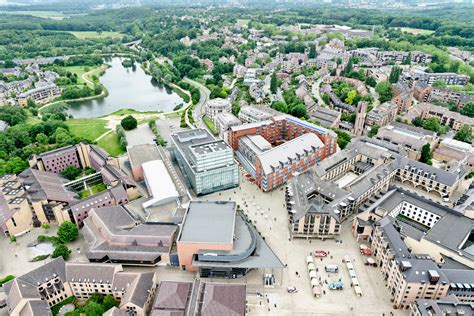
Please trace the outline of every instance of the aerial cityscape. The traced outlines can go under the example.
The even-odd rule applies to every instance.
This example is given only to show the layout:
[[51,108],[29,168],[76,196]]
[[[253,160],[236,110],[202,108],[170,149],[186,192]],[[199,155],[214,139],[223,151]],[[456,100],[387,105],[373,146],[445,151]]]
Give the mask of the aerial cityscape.
[[0,316],[222,316],[287,315],[474,316],[474,1],[468,0],[182,0],[0,0]]

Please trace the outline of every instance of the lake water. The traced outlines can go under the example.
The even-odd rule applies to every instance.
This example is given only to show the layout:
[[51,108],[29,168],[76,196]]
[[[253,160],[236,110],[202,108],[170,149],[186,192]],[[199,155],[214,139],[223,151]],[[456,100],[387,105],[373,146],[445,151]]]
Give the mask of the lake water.
[[69,102],[70,108],[66,111],[75,118],[84,118],[101,117],[121,109],[132,109],[143,112],[146,111],[172,111],[176,105],[183,103],[181,97],[166,87],[155,82],[152,77],[146,74],[139,64],[132,68],[126,68],[121,65],[122,58],[114,57],[107,63],[111,66],[107,69],[104,75],[100,77],[100,82],[105,86],[109,93],[107,97],[98,99],[76,102]]

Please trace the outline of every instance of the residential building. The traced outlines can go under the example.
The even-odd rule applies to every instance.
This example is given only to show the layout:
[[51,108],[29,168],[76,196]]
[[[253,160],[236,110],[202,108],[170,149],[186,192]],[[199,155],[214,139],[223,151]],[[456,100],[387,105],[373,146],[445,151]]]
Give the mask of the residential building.
[[90,262],[102,262],[121,263],[129,265],[155,265],[159,263],[171,264],[170,253],[177,229],[177,225],[169,224],[150,223],[138,221],[124,206],[109,206],[111,207],[95,208],[90,211],[89,216],[85,219],[82,231],[87,243],[86,255]]
[[454,91],[447,89],[432,89],[428,99],[423,101],[426,101],[433,103],[438,102],[444,104],[451,104],[455,106],[455,107],[459,109],[463,108],[465,104],[470,102],[474,102],[474,94],[469,94],[459,91]]
[[121,265],[78,263],[66,263],[63,258],[59,257],[31,271],[8,282],[4,286],[7,297],[7,303],[8,313],[13,316],[26,315],[52,315],[51,307],[72,296],[86,300],[96,293],[111,295],[120,302],[119,309],[131,315],[144,316],[149,312],[155,291],[154,272],[125,272]]
[[390,102],[385,102],[378,107],[374,109],[367,113],[365,121],[365,126],[373,126],[377,125],[380,126],[384,126],[389,124],[395,120],[398,110],[398,106]]
[[469,76],[460,74],[452,73],[428,73],[424,70],[420,68],[417,68],[409,72],[404,73],[404,80],[408,82],[409,86],[412,87],[417,83],[420,82],[431,85],[436,81],[440,80],[445,82],[448,85],[459,85],[464,86],[469,82],[470,78]]
[[215,126],[218,133],[223,139],[226,139],[225,135],[226,135],[228,130],[233,126],[237,126],[242,124],[242,122],[235,116],[231,113],[227,112],[219,113],[216,117],[216,122]]
[[278,258],[258,233],[254,227],[241,212],[237,210],[235,202],[215,201],[191,201],[183,221],[177,240],[177,251],[181,268],[187,271],[199,271],[200,277],[218,277],[235,278],[243,276],[253,269],[268,270],[273,275],[274,269],[282,269],[283,265]]
[[211,121],[216,122],[216,118],[217,114],[225,112],[230,112],[231,110],[231,102],[225,99],[218,98],[216,99],[212,99],[207,102],[205,106],[206,110],[206,117],[211,120]]
[[[246,284],[241,284],[207,283],[197,279],[191,282],[162,281],[158,287],[157,294],[154,301],[150,316],[171,315],[177,314],[185,316],[198,315],[215,315],[244,316],[246,308]],[[197,301],[201,302],[198,304],[192,304]]]
[[270,108],[262,106],[243,106],[240,110],[238,116],[242,123],[253,123],[267,120],[274,116],[274,112],[279,113]]
[[215,140],[205,129],[196,129],[194,130],[180,132],[170,135],[174,146],[173,151],[173,157],[177,162],[184,176],[197,195],[202,195],[239,186],[239,170],[233,156],[233,149],[222,140]]
[[421,104],[421,118],[424,120],[432,117],[436,117],[439,119],[441,126],[448,126],[455,131],[458,131],[463,125],[467,125],[473,127],[474,127],[474,119],[460,114],[461,113],[451,111],[448,109],[440,106],[436,106],[428,103]]
[[[283,184],[297,172],[303,172],[319,161],[324,159],[336,151],[336,134],[332,131],[298,119],[288,115],[282,115],[271,118],[271,120],[231,127],[229,134],[229,143],[236,151],[236,157],[249,172],[255,175],[257,185],[264,191],[270,191]],[[258,135],[262,138],[248,138],[244,141],[240,141],[243,136]],[[244,143],[250,145],[240,150],[240,144]],[[266,151],[269,143],[273,148]],[[255,146],[249,144],[256,141]],[[306,134],[315,134],[310,137]],[[254,161],[253,157],[258,157]]]
[[426,83],[418,81],[414,86],[413,89],[413,95],[416,100],[420,102],[427,102],[430,96],[432,91],[432,87]]
[[61,95],[61,89],[54,84],[47,84],[49,85],[42,86],[28,91],[20,94],[17,98],[20,105],[25,106],[29,98],[37,104],[43,104],[53,100]]

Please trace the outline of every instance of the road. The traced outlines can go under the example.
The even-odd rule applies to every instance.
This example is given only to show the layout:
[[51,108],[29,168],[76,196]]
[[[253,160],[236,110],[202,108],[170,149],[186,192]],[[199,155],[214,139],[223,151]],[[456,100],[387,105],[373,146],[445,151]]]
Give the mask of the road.
[[194,110],[195,124],[197,128],[206,128],[207,130],[207,127],[202,120],[202,116],[203,117],[205,113],[205,109],[204,107],[210,98],[210,95],[211,91],[206,87],[200,83],[195,81],[188,78],[185,78],[182,80],[196,87],[200,90],[200,99],[198,103],[194,106]]
[[325,106],[325,104],[320,95],[320,85],[323,79],[321,78],[319,78],[312,86],[312,93],[317,99],[319,107],[320,106]]

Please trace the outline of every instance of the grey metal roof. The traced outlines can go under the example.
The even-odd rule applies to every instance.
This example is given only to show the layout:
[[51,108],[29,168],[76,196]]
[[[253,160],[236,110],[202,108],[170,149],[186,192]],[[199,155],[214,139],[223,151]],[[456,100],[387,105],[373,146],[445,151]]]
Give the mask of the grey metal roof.
[[212,202],[202,201],[191,201],[186,215],[183,222],[181,232],[177,242],[204,243],[232,243],[234,234],[235,225],[236,203],[232,202],[216,201]]
[[127,150],[130,162],[132,167],[139,166],[146,162],[156,160],[161,160],[161,156],[156,145],[154,144],[142,144],[134,146],[127,146]]

